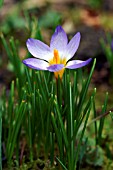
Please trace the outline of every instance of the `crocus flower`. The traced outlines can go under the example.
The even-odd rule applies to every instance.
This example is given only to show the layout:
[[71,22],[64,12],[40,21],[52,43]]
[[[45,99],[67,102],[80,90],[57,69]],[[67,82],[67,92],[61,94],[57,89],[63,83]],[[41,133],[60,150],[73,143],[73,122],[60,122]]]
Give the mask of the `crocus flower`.
[[52,36],[50,44],[50,47],[44,43],[39,40],[38,40],[31,38],[27,40],[26,44],[29,51],[35,58],[30,58],[23,60],[23,63],[29,67],[38,70],[47,70],[51,72],[54,72],[55,77],[58,78],[58,75],[61,79],[62,78],[65,68],[70,69],[75,69],[80,68],[88,64],[91,60],[91,58],[85,61],[77,60],[68,61],[74,56],[74,55],[78,48],[80,41],[80,33],[75,34],[73,38],[71,39],[69,43],[68,42],[67,36],[65,32],[61,26],[57,26],[53,35]]

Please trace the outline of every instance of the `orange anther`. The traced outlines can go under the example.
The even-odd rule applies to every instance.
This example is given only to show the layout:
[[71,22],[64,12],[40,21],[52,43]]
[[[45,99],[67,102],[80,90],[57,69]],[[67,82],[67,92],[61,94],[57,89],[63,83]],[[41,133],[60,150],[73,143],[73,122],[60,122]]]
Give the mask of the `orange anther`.
[[58,50],[54,49],[54,55],[53,60],[55,63],[56,64],[60,64],[60,59],[59,55]]
[[[63,59],[60,58],[58,50],[54,49],[53,55],[54,53],[53,59],[49,61],[49,63],[50,65],[55,64],[64,64],[65,67],[66,63],[66,59],[65,58]],[[55,77],[58,78],[58,76],[62,79],[63,74],[65,69],[64,68],[56,72],[54,72]]]

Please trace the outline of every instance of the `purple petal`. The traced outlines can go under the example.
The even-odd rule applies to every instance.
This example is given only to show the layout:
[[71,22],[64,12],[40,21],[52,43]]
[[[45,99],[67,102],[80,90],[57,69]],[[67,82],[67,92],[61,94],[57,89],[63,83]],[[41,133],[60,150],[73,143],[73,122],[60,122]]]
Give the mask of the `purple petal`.
[[111,49],[113,53],[113,39],[111,43]]
[[64,52],[65,48],[66,48],[67,44],[68,41],[67,36],[65,32],[61,26],[57,26],[53,35],[52,36],[50,44],[51,51],[52,50],[56,49],[60,52]]
[[47,68],[49,65],[49,63],[45,61],[33,58],[29,58],[24,60],[23,59],[23,63],[29,67],[37,70],[47,70]]
[[64,66],[63,64],[55,64],[53,65],[49,65],[51,66],[47,67],[47,71],[48,70],[51,72],[56,72],[62,69]]
[[26,44],[29,51],[34,57],[48,61],[52,58],[52,54],[50,50],[50,47],[42,42],[38,40],[36,40],[32,38],[31,38],[27,40]]
[[65,56],[67,60],[67,61],[73,57],[79,46],[80,40],[80,36],[81,38],[79,31],[76,35],[75,33],[75,36],[71,39],[66,48],[66,51]]
[[75,69],[80,68],[87,65],[88,64],[89,64],[92,59],[93,58],[89,58],[89,59],[85,61],[77,60],[73,60],[68,62],[66,66],[66,68],[71,69]]

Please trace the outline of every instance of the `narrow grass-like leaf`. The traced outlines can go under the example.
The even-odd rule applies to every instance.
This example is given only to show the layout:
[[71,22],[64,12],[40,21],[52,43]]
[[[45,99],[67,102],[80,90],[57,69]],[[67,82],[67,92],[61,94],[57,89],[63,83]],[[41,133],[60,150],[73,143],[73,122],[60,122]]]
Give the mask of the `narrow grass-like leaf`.
[[9,47],[5,39],[3,34],[1,33],[0,37],[1,37],[2,42],[7,54],[11,62],[13,63],[13,59],[11,51],[9,48]]
[[45,103],[47,103],[47,95],[46,94],[48,93],[45,93],[45,88],[42,84],[44,83],[42,83],[43,81],[42,80],[41,73],[37,72],[37,79],[39,83],[38,82],[38,87],[40,90],[40,92]]
[[58,144],[59,151],[60,155],[60,159],[63,160],[63,147],[61,141],[62,140],[60,135],[59,130],[57,127],[54,115],[54,113],[51,113],[51,119],[54,129],[57,140]]
[[[77,147],[75,155],[75,166],[74,164],[76,170],[76,167],[78,159],[79,152],[82,141],[83,137],[86,127],[89,116],[91,109],[91,105],[90,105],[89,109],[87,111],[86,119],[85,120],[83,129],[81,133],[81,134]],[[91,100],[90,104],[92,103],[91,99],[92,100],[91,98],[90,102]]]
[[26,68],[25,68],[28,81],[29,94],[30,93],[32,92],[32,86],[29,73],[28,70],[27,66]]
[[66,133],[62,119],[59,109],[58,104],[55,100],[54,103],[56,109],[56,113],[57,113],[60,125],[63,135],[64,143],[65,143],[65,147],[68,148],[68,141]]
[[[98,140],[99,144],[101,144],[102,134],[102,132],[103,130],[105,117],[104,117],[100,119],[100,121],[98,133]],[[106,93],[105,102],[104,100],[104,105],[102,106],[102,110],[101,114],[104,114],[106,112],[107,106],[108,97],[108,93]]]
[[[74,119],[73,112],[72,107],[73,109],[72,105],[73,101],[72,100],[72,94],[71,81],[70,83],[69,93],[70,95],[70,114],[69,112],[70,116],[70,133],[71,139],[74,135]],[[71,140],[70,145],[70,156],[69,165],[69,169],[74,169],[74,140]]]
[[83,127],[82,122],[83,124],[83,121],[87,113],[87,111],[88,111],[91,104],[91,97],[88,101],[88,102],[83,112],[83,114],[81,114],[81,116],[79,120],[78,121],[77,123],[76,121],[76,127],[75,125],[74,134],[76,138],[77,136],[77,132],[79,135],[79,132],[81,132]]
[[54,153],[55,147],[54,149],[55,145],[55,134],[51,132],[50,133],[50,157],[51,165],[53,165],[54,159]]
[[91,80],[92,75],[95,67],[96,61],[96,59],[94,59],[93,65],[91,69],[90,73],[86,82],[84,85],[84,88],[82,89],[80,101],[79,102],[77,114],[78,114],[78,118],[79,120],[79,115],[82,115],[80,113],[83,107],[84,102],[86,98],[86,95],[88,90],[89,84]]
[[9,41],[10,41],[10,43],[12,51],[13,63],[14,69],[16,73],[17,76],[20,80],[21,82],[21,75],[22,77],[21,72],[21,66],[22,64],[19,58],[18,51],[16,46],[17,46],[15,41],[14,43],[14,39],[12,36]]
[[[8,117],[8,124],[12,124],[13,120],[13,116],[14,106],[14,81],[12,81],[11,86],[11,88],[8,101],[7,115]],[[9,129],[8,138],[7,137],[7,142],[8,144],[11,138],[12,130],[12,125]]]
[[30,128],[32,128],[31,124],[31,120],[29,119],[31,119],[30,112],[28,112],[28,128],[29,138],[29,142],[30,156],[30,160],[32,163],[33,159],[33,155],[32,142],[32,138],[33,140],[32,135],[32,129]]
[[12,129],[12,134],[9,135],[11,135],[8,141],[6,148],[6,154],[9,161],[9,163],[11,159],[14,151],[14,149],[16,142],[17,136],[20,129],[20,125],[21,126],[25,111],[26,107],[26,104],[23,100],[20,105],[19,107],[17,104],[18,109],[16,113],[15,114],[15,120],[13,120],[13,124],[11,125]]
[[63,168],[63,169],[68,170],[62,162],[57,156],[56,158],[60,164]]
[[[94,122],[95,132],[95,137],[96,145],[98,145],[98,134],[97,121]],[[93,107],[92,105],[93,108],[94,120],[97,116],[95,102],[95,96],[93,96],[93,102],[92,103]],[[96,89],[95,90],[96,92]]]

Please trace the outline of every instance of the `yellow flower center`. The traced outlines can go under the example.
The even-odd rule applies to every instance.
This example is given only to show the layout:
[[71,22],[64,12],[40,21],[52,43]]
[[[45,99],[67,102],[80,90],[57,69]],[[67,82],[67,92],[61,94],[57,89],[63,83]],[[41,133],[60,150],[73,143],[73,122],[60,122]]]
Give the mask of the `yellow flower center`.
[[[65,58],[63,59],[60,58],[58,50],[54,49],[54,53],[53,60],[52,58],[49,62],[50,65],[55,64],[64,64],[65,67],[66,63],[66,59]],[[64,68],[56,72],[54,72],[55,77],[58,78],[58,75],[61,79],[62,77],[64,72]]]

